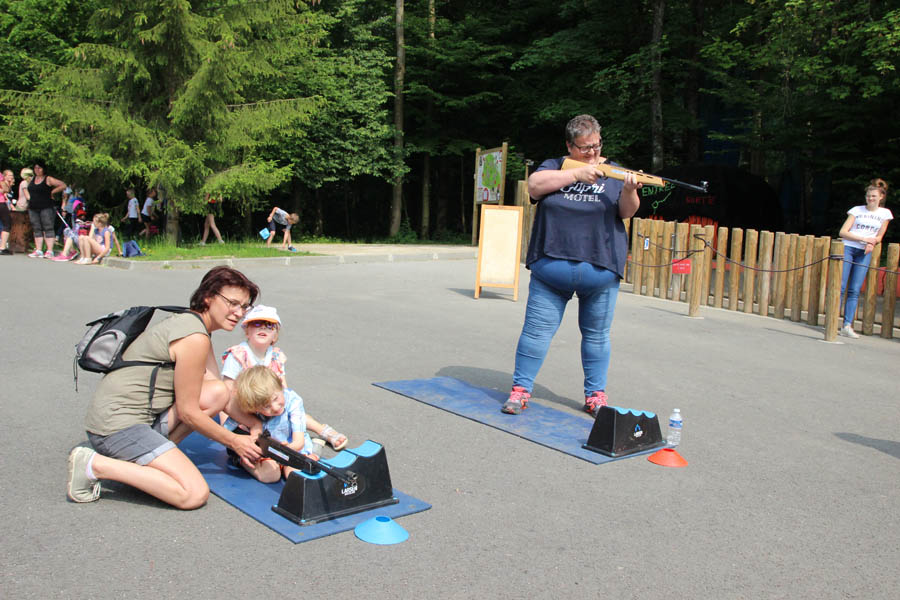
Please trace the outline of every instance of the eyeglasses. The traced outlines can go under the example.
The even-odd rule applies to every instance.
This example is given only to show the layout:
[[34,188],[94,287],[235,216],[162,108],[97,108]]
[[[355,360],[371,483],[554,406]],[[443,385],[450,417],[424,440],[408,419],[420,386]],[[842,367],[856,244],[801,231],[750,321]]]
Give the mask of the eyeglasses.
[[252,321],[246,324],[249,327],[253,327],[271,330],[274,330],[278,328],[278,324],[273,322],[265,321]]
[[577,148],[584,153],[588,153],[594,151],[599,151],[602,146],[602,138],[597,144],[581,146],[582,145],[572,144]]
[[238,301],[230,299],[219,293],[216,293],[216,295],[223,299],[227,304],[232,311],[239,310],[243,313],[245,313],[254,307],[252,304],[242,304]]

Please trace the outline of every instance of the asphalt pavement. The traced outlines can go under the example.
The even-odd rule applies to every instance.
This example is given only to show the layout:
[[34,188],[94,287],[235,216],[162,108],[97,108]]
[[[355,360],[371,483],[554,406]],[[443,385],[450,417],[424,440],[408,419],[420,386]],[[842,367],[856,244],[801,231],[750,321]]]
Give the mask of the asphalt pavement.
[[[65,500],[66,455],[86,439],[82,417],[100,376],[82,372],[76,394],[72,379],[73,349],[90,319],[134,304],[185,304],[208,266],[129,269],[73,265],[17,256],[0,258],[0,338],[2,345],[0,467],[3,544],[0,548],[0,596],[7,598],[200,598],[223,597],[416,598],[896,598],[900,582],[900,416],[897,406],[899,341],[868,337],[825,344],[820,327],[702,307],[699,320],[688,318],[685,304],[621,293],[617,303],[608,391],[612,404],[668,415],[675,406],[685,415],[681,454],[690,464],[681,470],[657,466],[640,457],[594,465],[373,386],[376,381],[452,376],[480,386],[506,390],[510,386],[515,346],[524,316],[528,277],[523,269],[518,303],[509,290],[486,288],[478,300],[473,299],[476,265],[472,248],[460,255],[377,252],[364,259],[293,258],[289,261],[235,263],[262,288],[260,302],[277,307],[284,324],[278,344],[287,355],[287,382],[303,396],[308,412],[348,435],[353,445],[369,438],[385,445],[394,486],[433,505],[433,509],[397,520],[411,535],[401,544],[381,547],[360,541],[350,531],[296,546],[213,495],[204,508],[183,513],[127,486],[105,483],[100,501],[82,506]],[[577,311],[570,307],[537,380],[533,400],[577,414],[583,401]],[[237,331],[212,336],[217,352],[241,340]]]

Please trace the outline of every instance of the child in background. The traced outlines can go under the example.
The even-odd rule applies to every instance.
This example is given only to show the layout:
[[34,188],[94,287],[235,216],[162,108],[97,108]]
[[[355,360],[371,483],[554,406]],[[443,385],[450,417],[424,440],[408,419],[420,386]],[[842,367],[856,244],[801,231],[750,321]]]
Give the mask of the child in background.
[[877,178],[871,180],[865,191],[865,204],[851,208],[839,234],[844,244],[844,263],[842,273],[841,301],[843,304],[845,291],[846,297],[843,324],[838,333],[843,336],[851,338],[860,338],[853,328],[860,292],[870,265],[874,248],[880,243],[893,216],[891,211],[885,207],[888,184],[883,179]]
[[[258,365],[242,371],[234,382],[235,392],[226,407],[226,412],[235,412],[235,407],[247,414],[256,414],[262,423],[262,429],[250,429],[250,435],[259,435],[263,429],[268,430],[272,438],[285,444],[292,449],[308,455],[317,461],[319,457],[314,453],[312,441],[306,431],[306,418],[301,397],[292,390],[283,388],[280,378],[272,371],[264,366]],[[264,483],[273,483],[279,481],[283,473],[286,479],[294,469],[281,465],[270,458],[265,457],[253,465],[239,462],[252,476]],[[223,427],[240,434],[244,431],[243,426],[229,417]],[[229,455],[238,456],[228,448]]]
[[102,258],[108,255],[111,251],[113,242],[112,238],[113,234],[113,228],[108,225],[110,216],[106,213],[99,213],[94,216],[92,226],[87,236],[79,236],[78,242],[81,259],[76,262],[81,265],[92,264],[99,264]]
[[[247,340],[226,350],[223,356],[222,378],[234,397],[235,380],[241,372],[251,367],[261,365],[271,370],[282,381],[282,387],[286,388],[284,365],[287,357],[275,345],[278,339],[281,323],[280,319],[275,308],[259,304],[249,311],[244,318],[241,325],[244,330]],[[348,441],[347,437],[326,424],[322,424],[311,416],[306,415],[306,425],[309,430],[323,439],[336,450],[340,450],[346,446]]]
[[155,212],[154,205],[156,196],[156,192],[155,188],[150,188],[147,193],[147,196],[141,209],[141,219],[144,226],[139,235],[143,236],[147,240],[149,240],[155,220]]
[[124,228],[124,234],[129,237],[134,237],[139,230],[139,226],[141,222],[139,207],[139,202],[135,195],[133,187],[126,190],[126,195],[128,199],[127,204],[127,213],[120,221],[128,223]]
[[52,259],[55,261],[70,261],[75,259],[79,252],[79,236],[84,235],[89,235],[92,222],[87,220],[87,215],[85,205],[79,191],[72,205],[72,211],[73,225],[65,227],[63,231],[63,236],[65,240],[63,250],[60,254]]
[[282,251],[286,249],[296,253],[296,249],[291,244],[291,227],[299,222],[299,216],[295,213],[288,213],[276,206],[272,210],[267,218],[270,234],[267,240],[267,246],[271,246],[272,241],[278,231],[283,231],[283,240],[281,246]]

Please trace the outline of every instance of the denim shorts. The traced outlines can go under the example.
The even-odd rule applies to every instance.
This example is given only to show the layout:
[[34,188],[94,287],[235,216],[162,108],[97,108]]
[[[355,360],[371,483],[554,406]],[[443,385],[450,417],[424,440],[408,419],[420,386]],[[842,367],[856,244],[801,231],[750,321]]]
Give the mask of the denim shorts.
[[89,440],[93,448],[102,455],[142,465],[146,465],[166,452],[176,447],[174,443],[167,438],[168,432],[168,410],[160,414],[152,425],[142,424],[136,424],[104,437],[87,431]]

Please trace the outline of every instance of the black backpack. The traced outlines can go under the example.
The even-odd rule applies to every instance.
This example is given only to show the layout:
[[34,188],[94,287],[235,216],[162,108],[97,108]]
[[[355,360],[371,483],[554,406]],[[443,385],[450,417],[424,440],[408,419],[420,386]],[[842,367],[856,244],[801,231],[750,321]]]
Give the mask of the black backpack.
[[73,375],[77,392],[77,367],[92,372],[105,374],[118,369],[131,366],[155,366],[151,373],[149,398],[152,402],[158,368],[174,368],[174,362],[127,361],[122,358],[123,354],[128,347],[146,328],[156,310],[178,313],[190,312],[189,308],[174,306],[135,306],[106,315],[86,324],[89,329],[76,346],[73,368]]

